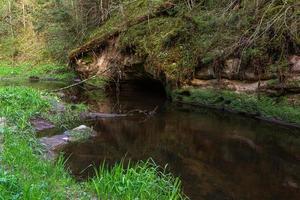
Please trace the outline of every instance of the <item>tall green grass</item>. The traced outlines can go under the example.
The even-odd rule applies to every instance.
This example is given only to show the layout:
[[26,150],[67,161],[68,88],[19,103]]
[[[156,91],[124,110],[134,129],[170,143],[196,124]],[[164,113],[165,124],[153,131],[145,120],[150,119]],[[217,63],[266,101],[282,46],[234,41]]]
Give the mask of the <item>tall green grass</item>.
[[122,162],[113,166],[110,170],[104,163],[96,172],[96,176],[89,183],[89,188],[93,188],[97,195],[98,199],[111,199],[130,200],[134,199],[157,200],[171,200],[184,199],[186,198],[180,194],[182,194],[181,187],[181,183],[178,178],[174,178],[171,174],[166,173],[165,169],[161,169],[152,161],[150,160],[146,162],[139,162],[135,164],[129,164],[125,167]]
[[69,80],[75,77],[75,74],[69,69],[65,65],[52,63],[39,63],[37,64],[29,62],[25,63],[13,63],[6,61],[0,61],[0,78],[27,78],[31,76],[36,76],[42,78],[48,78],[60,80]]
[[3,148],[0,157],[1,168],[0,179],[0,199],[24,199],[28,200],[51,199],[66,199],[70,196],[80,196],[80,199],[89,199],[83,188],[72,179],[65,169],[63,160],[61,158],[55,163],[43,158],[42,153],[43,149],[36,138],[33,130],[30,125],[29,120],[34,117],[46,112],[50,110],[50,104],[47,99],[42,97],[42,93],[33,89],[21,87],[8,87],[6,88],[0,88],[0,116],[5,117],[8,121],[8,126],[4,127],[3,140]]

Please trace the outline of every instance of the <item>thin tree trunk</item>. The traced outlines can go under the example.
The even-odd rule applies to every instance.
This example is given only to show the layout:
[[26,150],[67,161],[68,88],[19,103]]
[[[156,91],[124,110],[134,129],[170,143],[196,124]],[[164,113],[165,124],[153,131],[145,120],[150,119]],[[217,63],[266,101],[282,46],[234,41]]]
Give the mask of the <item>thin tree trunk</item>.
[[11,32],[12,37],[14,37],[14,33],[12,21],[12,6],[10,1],[8,1],[9,16],[9,20]]
[[22,7],[23,21],[23,26],[25,30],[26,27],[26,16],[25,3],[26,2],[22,1]]

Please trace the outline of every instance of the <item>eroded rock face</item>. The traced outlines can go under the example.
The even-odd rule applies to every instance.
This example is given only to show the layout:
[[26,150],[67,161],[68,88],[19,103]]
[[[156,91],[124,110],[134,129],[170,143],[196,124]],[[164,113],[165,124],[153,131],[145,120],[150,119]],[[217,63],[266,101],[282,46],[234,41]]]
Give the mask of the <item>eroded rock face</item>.
[[[279,85],[271,85],[266,82],[274,82],[280,78],[278,70],[271,68],[268,59],[264,59],[256,61],[255,59],[244,63],[241,58],[237,57],[225,58],[218,63],[213,63],[207,64],[199,63],[199,65],[191,74],[191,76],[187,76],[181,80],[174,80],[174,77],[166,75],[169,73],[154,64],[150,66],[147,63],[147,58],[138,57],[133,53],[133,49],[129,50],[120,49],[118,45],[120,35],[117,34],[101,40],[96,49],[90,50],[85,50],[83,54],[71,57],[73,64],[76,59],[75,68],[84,78],[94,75],[103,76],[113,81],[118,80],[126,81],[131,80],[142,80],[148,77],[161,82],[163,86],[167,85],[170,90],[186,86],[192,86],[196,88],[215,88],[226,89],[241,92],[262,92],[268,95],[279,95],[293,93],[300,93],[300,86],[286,84],[283,89],[281,82]],[[289,79],[300,74],[300,56],[294,55],[288,59],[291,66],[290,71],[284,72],[285,80]]]
[[72,143],[84,141],[92,137],[96,134],[93,129],[84,125],[75,128],[71,130],[67,131],[60,135],[57,135],[49,137],[44,137],[40,139],[41,144],[46,147],[46,156],[51,159],[55,159],[60,151],[62,151],[64,147],[70,143]]
[[207,80],[214,79],[216,78],[213,67],[209,66],[210,67],[202,67],[196,71],[195,76],[198,79]]
[[120,51],[117,49],[116,44],[118,40],[118,38],[117,37],[109,39],[106,43],[108,43],[99,52],[95,52],[88,54],[84,57],[80,59],[76,60],[76,69],[79,73],[85,77],[88,77],[92,75],[95,75],[107,77],[111,77],[115,75],[116,70],[118,70],[118,67],[125,66],[129,59],[129,56],[122,55]]
[[296,73],[300,73],[300,56],[294,55],[289,57],[289,62],[291,66],[291,72]]
[[223,71],[222,77],[230,79],[234,79],[233,78],[238,76],[239,71],[241,63],[241,60],[238,58],[232,58],[234,59],[229,59],[225,61],[225,63]]

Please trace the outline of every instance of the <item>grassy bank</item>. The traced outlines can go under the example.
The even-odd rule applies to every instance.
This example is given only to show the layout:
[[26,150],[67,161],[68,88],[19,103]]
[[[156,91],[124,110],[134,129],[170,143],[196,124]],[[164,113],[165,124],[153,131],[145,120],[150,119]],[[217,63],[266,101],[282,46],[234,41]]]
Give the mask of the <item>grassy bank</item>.
[[39,63],[37,64],[29,62],[25,63],[12,63],[8,61],[0,61],[0,78],[28,78],[32,76],[38,77],[42,79],[68,80],[69,80],[75,77],[74,73],[66,66],[61,64],[51,63]]
[[176,90],[173,94],[173,99],[178,102],[180,102],[197,105],[212,107],[219,109],[223,109],[245,114],[259,117],[266,118],[272,120],[278,120],[290,123],[300,124],[300,107],[296,105],[292,105],[288,103],[286,97],[277,98],[273,98],[261,95],[259,97],[256,95],[236,93],[231,91],[202,89],[184,89],[180,90]]
[[4,88],[0,88],[0,115],[6,126],[0,125],[1,145],[0,164],[0,199],[26,199],[30,200],[39,199],[91,199],[93,198],[104,199],[108,198],[113,199],[184,199],[181,195],[180,182],[171,176],[160,172],[156,166],[148,163],[141,163],[128,167],[118,164],[112,169],[105,167],[100,168],[96,177],[86,182],[80,183],[76,183],[64,167],[64,162],[62,158],[54,163],[48,160],[43,157],[43,148],[39,143],[29,122],[31,118],[49,113],[51,109],[51,96],[32,89],[21,87],[8,87]]

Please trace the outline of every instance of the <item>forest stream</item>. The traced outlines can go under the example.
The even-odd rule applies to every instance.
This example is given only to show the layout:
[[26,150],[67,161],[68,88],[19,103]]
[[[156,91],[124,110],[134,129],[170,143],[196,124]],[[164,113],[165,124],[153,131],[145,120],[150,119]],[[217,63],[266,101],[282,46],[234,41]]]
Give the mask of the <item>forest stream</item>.
[[[149,91],[136,84],[121,84],[119,95],[114,92],[105,93],[101,90],[86,90],[82,88],[76,88],[68,92],[68,97],[73,96],[72,101],[76,103],[86,103],[93,112],[114,113],[125,113],[136,111],[140,114],[127,117],[102,119],[85,122],[97,132],[96,136],[82,143],[72,143],[63,148],[63,152],[67,161],[66,166],[79,182],[93,176],[95,166],[100,166],[104,162],[110,165],[123,160],[125,163],[151,159],[159,165],[176,176],[182,181],[184,193],[192,200],[203,199],[207,200],[256,199],[270,199],[297,200],[300,195],[300,131],[294,128],[284,127],[238,115],[205,108],[195,108],[183,105],[174,105],[168,101],[161,90]],[[57,82],[27,83],[33,87],[47,90],[61,87],[66,84]],[[25,83],[16,82],[15,85],[24,85]],[[5,84],[2,80],[1,85]]]

